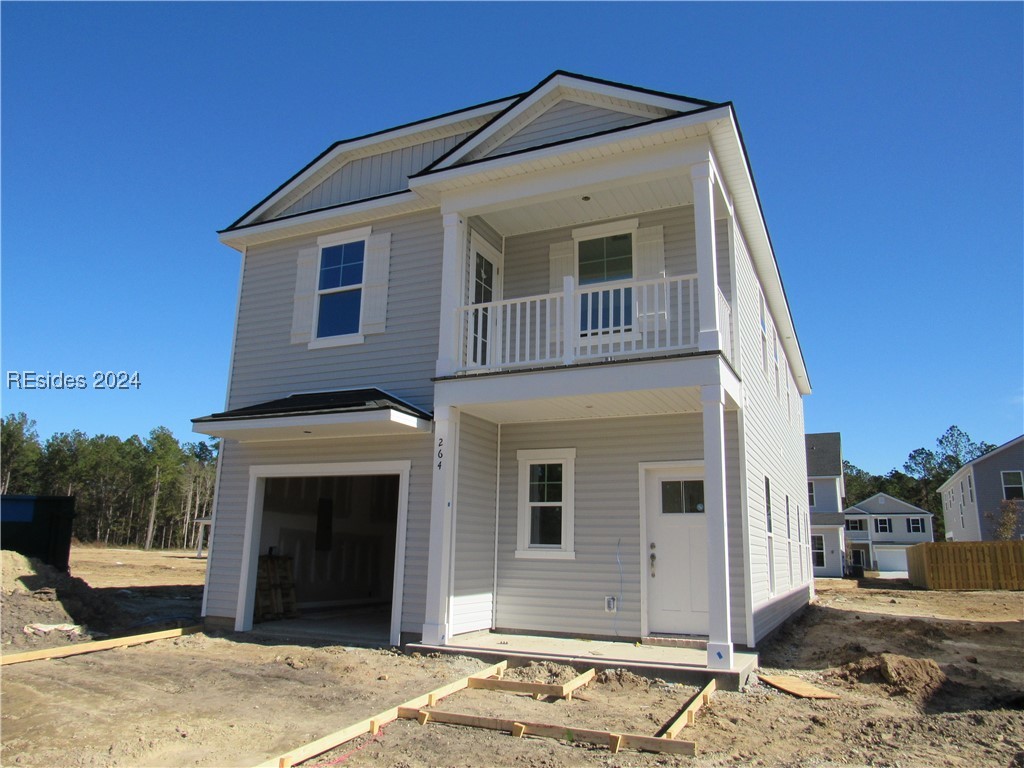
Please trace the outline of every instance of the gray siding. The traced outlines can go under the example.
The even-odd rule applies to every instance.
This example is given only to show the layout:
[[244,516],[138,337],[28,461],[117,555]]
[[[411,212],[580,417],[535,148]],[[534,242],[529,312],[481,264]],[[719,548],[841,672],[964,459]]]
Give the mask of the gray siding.
[[612,129],[648,122],[651,118],[644,117],[563,99],[483,156],[494,157],[520,150],[589,135]]
[[[550,244],[571,241],[573,226],[505,238],[505,259],[504,298],[512,299],[549,293]],[[640,228],[658,226],[663,226],[666,272],[669,277],[697,273],[696,246],[693,206],[685,206],[638,214]],[[716,224],[716,249],[718,257],[719,283],[725,296],[731,299],[732,291],[729,261],[728,224],[723,220]]]
[[409,176],[419,171],[467,137],[468,132],[456,135],[352,160],[348,162],[298,200],[281,211],[275,213],[272,218],[309,211],[407,189]]
[[356,440],[317,440],[257,443],[239,443],[228,440],[223,449],[216,519],[209,566],[210,570],[206,612],[208,616],[235,618],[242,567],[243,538],[245,530],[250,466],[258,465],[411,460],[409,488],[402,626],[404,632],[421,633],[424,618],[432,473],[432,437],[428,434],[407,437],[362,437]]
[[[976,500],[982,541],[994,540],[995,520],[988,517],[988,515],[997,515],[1003,498],[1001,471],[1024,471],[1024,441],[1009,447],[990,456],[981,458],[974,463],[974,476]],[[1019,525],[1017,535],[1024,533]]]
[[810,481],[814,484],[815,505],[809,511],[819,513],[834,513],[842,511],[841,502],[839,495],[839,485],[838,478],[827,478]]
[[[765,376],[761,358],[761,335],[758,308],[758,279],[742,238],[734,244],[737,294],[739,350],[746,403],[744,410],[743,433],[749,550],[751,603],[753,618],[753,636],[749,643],[755,643],[809,598],[813,577],[809,554],[810,523],[808,509],[805,441],[802,401],[791,379],[789,388],[790,400],[788,406],[783,385],[777,394],[774,377]],[[771,480],[775,581],[774,591],[770,584],[764,479],[767,475]],[[787,536],[786,499],[788,495],[790,508],[790,524]],[[783,374],[792,377],[787,365]]]
[[[501,434],[500,497],[496,626],[500,628],[604,636],[639,637],[641,628],[640,599],[641,566],[639,533],[640,497],[639,462],[701,459],[703,455],[702,419],[699,414],[554,423],[503,425]],[[517,450],[576,447],[575,476],[575,560],[517,559],[518,481]],[[743,549],[738,490],[738,449],[734,417],[729,419],[727,455],[733,468],[728,473],[730,504],[730,554],[741,562]],[[743,622],[743,566],[732,571],[734,622]],[[619,597],[618,614],[604,613],[604,595]]]
[[310,350],[306,345],[290,343],[298,251],[316,244],[315,238],[297,239],[251,249],[245,256],[228,408],[236,408],[300,392],[367,386],[383,388],[428,411],[432,410],[434,376],[437,355],[442,247],[442,221],[436,210],[374,223],[373,232],[392,232],[386,332],[366,336],[363,344]]
[[812,528],[812,535],[822,536],[824,548],[824,566],[820,567],[814,566],[814,577],[822,577],[841,578],[843,573],[844,547],[840,544],[841,531],[834,527]]
[[459,425],[453,588],[453,613],[451,630],[453,634],[491,627],[492,617],[494,574],[494,543],[498,430],[497,425],[463,414]]

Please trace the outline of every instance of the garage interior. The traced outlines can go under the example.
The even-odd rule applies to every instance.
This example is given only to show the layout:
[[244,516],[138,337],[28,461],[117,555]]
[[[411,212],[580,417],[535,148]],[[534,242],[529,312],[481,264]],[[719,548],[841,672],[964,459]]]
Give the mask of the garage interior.
[[[396,475],[341,476],[265,478],[259,552],[260,572],[254,609],[254,632],[279,638],[292,637],[374,646],[388,645],[393,592],[400,478]],[[268,595],[272,582],[276,595]]]

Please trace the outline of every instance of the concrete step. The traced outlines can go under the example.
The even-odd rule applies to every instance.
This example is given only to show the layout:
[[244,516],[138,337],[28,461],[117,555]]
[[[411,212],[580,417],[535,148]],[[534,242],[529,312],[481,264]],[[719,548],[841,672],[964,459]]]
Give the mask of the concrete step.
[[706,650],[708,641],[707,638],[701,637],[677,635],[658,634],[641,638],[642,645],[683,648],[689,648],[701,650]]

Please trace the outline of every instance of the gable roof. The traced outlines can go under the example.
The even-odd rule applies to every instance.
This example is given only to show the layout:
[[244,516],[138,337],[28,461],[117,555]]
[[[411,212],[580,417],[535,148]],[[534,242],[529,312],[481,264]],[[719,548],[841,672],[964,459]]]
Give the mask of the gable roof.
[[936,492],[941,494],[946,488],[954,484],[964,471],[999,454],[1024,442],[1024,435],[1021,435],[970,461],[965,463],[955,472],[943,484],[939,486]]
[[843,473],[841,450],[841,435],[837,431],[829,433],[814,433],[805,435],[805,444],[807,468],[808,477],[840,477]]
[[933,517],[932,513],[883,492],[879,492],[851,507],[844,510],[844,514],[884,515],[893,514],[910,514],[921,516]]

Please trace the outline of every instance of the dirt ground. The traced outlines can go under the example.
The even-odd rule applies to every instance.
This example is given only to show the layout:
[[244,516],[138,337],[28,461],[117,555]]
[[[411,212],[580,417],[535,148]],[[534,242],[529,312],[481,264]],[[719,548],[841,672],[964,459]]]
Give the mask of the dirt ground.
[[[818,583],[818,600],[759,650],[763,672],[796,675],[841,697],[833,700],[801,700],[755,682],[743,693],[719,692],[680,737],[697,743],[696,758],[604,749],[537,738],[515,739],[504,733],[400,720],[388,725],[377,738],[363,737],[309,761],[304,766],[530,766],[901,766],[1024,766],[1024,595],[1018,592],[925,592],[897,582],[824,581]],[[199,634],[131,648],[2,667],[0,707],[0,764],[26,766],[251,766],[483,667],[484,663],[463,657],[409,656],[388,650],[282,645],[237,634]],[[443,700],[437,708],[472,714],[654,735],[692,698],[697,689],[619,672],[604,673],[568,701],[468,689]],[[204,564],[187,554],[74,548],[71,573],[86,585],[78,600],[107,599],[132,622],[198,613]],[[17,600],[49,609],[62,600],[33,597],[48,575],[14,573],[25,564],[5,554],[3,565],[4,654],[73,640],[33,635],[29,644],[8,643],[7,607]],[[543,664],[511,670],[508,676],[560,683],[577,673],[559,665]],[[102,614],[89,632],[107,632]]]

